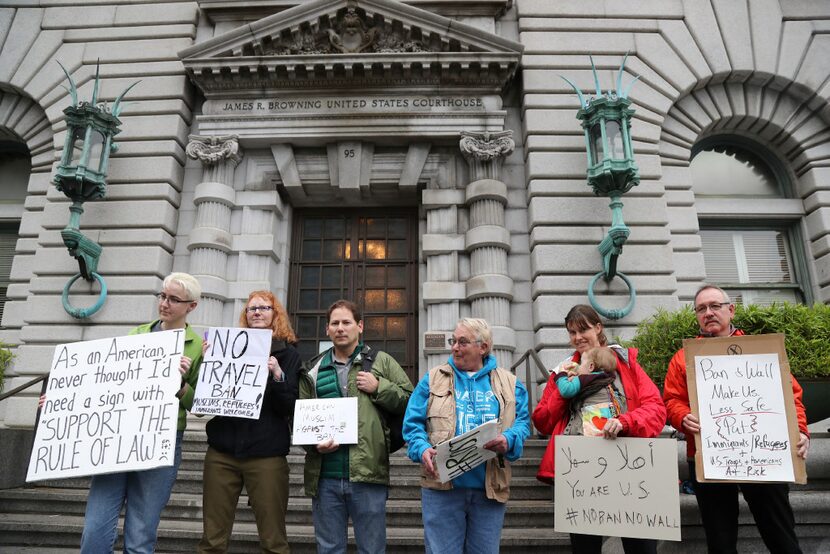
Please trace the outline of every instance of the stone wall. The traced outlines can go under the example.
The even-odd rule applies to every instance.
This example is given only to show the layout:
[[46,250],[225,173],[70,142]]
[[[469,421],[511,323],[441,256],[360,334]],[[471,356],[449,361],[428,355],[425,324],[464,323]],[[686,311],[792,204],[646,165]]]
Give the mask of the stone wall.
[[[407,3],[467,24],[483,32],[464,35],[488,45],[486,33],[524,45],[521,73],[502,94],[484,95],[487,110],[456,121],[436,111],[401,141],[406,160],[398,189],[414,196],[420,178],[434,184],[415,200],[423,207],[420,332],[449,330],[457,316],[482,315],[499,321],[500,361],[507,366],[530,347],[540,351],[546,364],[557,363],[569,349],[562,319],[572,304],[587,302],[587,283],[602,267],[597,247],[612,219],[607,199],[594,197],[585,180],[584,138],[575,116],[579,102],[561,74],[586,91],[593,90],[588,54],[593,54],[602,87],[611,88],[622,57],[629,52],[625,81],[641,76],[630,93],[636,113],[631,130],[642,183],[623,197],[625,221],[632,229],[618,268],[633,279],[638,295],[636,308],[610,331],[626,336],[658,307],[673,308],[686,301],[705,278],[698,215],[713,209],[694,197],[688,165],[691,147],[703,137],[722,130],[754,138],[785,160],[794,185],[793,197],[784,205],[752,206],[756,213],[795,222],[800,227],[813,299],[830,303],[830,114],[827,76],[830,72],[830,5],[774,0],[737,3],[727,0],[649,0],[625,3],[608,0],[485,0],[415,0]],[[11,0],[0,7],[0,133],[26,143],[33,158],[26,202],[5,214],[22,212],[20,233],[0,338],[19,347],[5,386],[10,388],[48,370],[55,343],[92,339],[119,333],[154,315],[153,296],[163,276],[173,270],[194,271],[206,284],[206,297],[194,321],[203,325],[230,321],[250,287],[269,287],[285,298],[292,195],[304,194],[291,141],[306,131],[304,121],[266,129],[281,138],[268,144],[261,136],[241,137],[241,158],[225,157],[219,167],[185,151],[195,135],[220,136],[225,127],[211,119],[205,131],[197,125],[203,100],[186,76],[179,53],[240,26],[300,3],[283,0],[239,6],[243,16],[217,1],[171,1],[139,4],[126,0],[103,3]],[[59,231],[68,221],[68,202],[49,182],[65,133],[62,111],[70,101],[57,60],[63,63],[78,85],[80,99],[90,99],[96,64],[100,62],[101,98],[111,103],[129,84],[142,81],[128,94],[118,152],[111,158],[107,199],[88,203],[80,224],[85,234],[105,246],[100,268],[111,293],[106,305],[91,321],[79,323],[64,313],[59,294],[78,267],[61,242]],[[463,159],[456,132],[513,130],[514,147],[494,172]],[[354,136],[341,114],[315,138],[302,134],[301,144],[332,149],[350,140],[369,149],[379,136]],[[0,426],[31,426],[36,392],[0,403]],[[626,304],[625,289],[617,279],[610,286],[596,285],[601,303],[612,309]],[[91,305],[98,290],[81,282],[74,285],[71,301],[77,306]],[[424,367],[446,356],[445,349],[422,357]],[[290,199],[279,199],[274,184],[284,184]]]
[[[137,322],[155,314],[152,294],[158,290],[161,278],[174,269],[185,269],[173,260],[188,132],[195,100],[176,52],[193,43],[199,13],[195,2],[173,1],[137,4],[127,0],[98,4],[56,1],[52,2],[5,2],[0,11],[0,80],[2,92],[0,127],[25,141],[34,157],[17,249],[3,321],[2,340],[19,345],[5,385],[8,389],[48,370],[55,343],[93,339],[126,331]],[[79,88],[79,100],[90,100],[97,63],[102,82],[99,98],[110,103],[133,82],[141,80],[129,93],[121,116],[123,132],[115,138],[120,150],[111,157],[106,200],[87,203],[81,222],[82,232],[105,247],[98,270],[105,277],[110,294],[103,308],[89,322],[74,321],[61,307],[61,292],[66,282],[78,271],[77,262],[68,255],[58,232],[68,223],[68,200],[50,184],[52,168],[66,137],[62,110],[70,103],[65,76],[56,62],[64,65]],[[0,421],[9,426],[30,426],[34,415],[37,390],[28,396],[11,398],[0,404]],[[98,289],[81,281],[72,288],[71,301],[77,307],[92,305]]]
[[[585,183],[584,137],[574,117],[579,105],[573,91],[559,76],[566,76],[585,92],[594,91],[588,56],[593,53],[603,90],[611,89],[622,58],[629,53],[624,82],[640,75],[630,94],[636,114],[632,123],[633,142],[642,183],[623,197],[625,222],[633,228],[618,268],[632,278],[638,294],[635,311],[615,325],[610,334],[630,335],[632,326],[659,307],[671,309],[688,300],[705,277],[698,227],[698,213],[688,166],[692,146],[703,136],[719,131],[749,136],[773,150],[789,164],[801,208],[793,222],[803,227],[813,296],[817,301],[830,302],[830,174],[824,166],[830,144],[827,73],[830,68],[827,4],[766,0],[748,4],[725,1],[644,1],[638,2],[517,0],[520,40],[525,47],[523,59],[523,111],[536,343],[547,363],[557,362],[567,350],[567,335],[561,321],[572,304],[586,301],[587,282],[602,266],[596,247],[609,225],[611,215],[605,199],[594,198]],[[624,305],[624,298],[599,297],[610,308]],[[619,280],[614,280],[611,293],[624,292]]]

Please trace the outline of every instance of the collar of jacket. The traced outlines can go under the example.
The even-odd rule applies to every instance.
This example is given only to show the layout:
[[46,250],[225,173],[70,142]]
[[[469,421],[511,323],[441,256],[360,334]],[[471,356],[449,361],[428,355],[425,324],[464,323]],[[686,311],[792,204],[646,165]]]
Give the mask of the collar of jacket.
[[[497,367],[497,361],[494,355],[488,354],[484,359],[483,367],[473,374],[477,377],[481,375],[489,374],[488,373]],[[453,361],[452,357],[451,355],[448,359],[447,363],[453,370],[465,373],[470,373],[463,370],[457,368]]]
[[[734,325],[730,324],[730,332],[728,336],[743,336],[744,332],[734,327]],[[715,338],[718,336],[706,333],[701,330],[697,338]]]

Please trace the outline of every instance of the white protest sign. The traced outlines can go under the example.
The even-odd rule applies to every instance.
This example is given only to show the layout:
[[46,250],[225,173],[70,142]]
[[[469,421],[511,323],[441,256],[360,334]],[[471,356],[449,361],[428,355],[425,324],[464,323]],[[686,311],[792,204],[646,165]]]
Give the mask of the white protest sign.
[[356,396],[346,398],[312,399],[297,400],[295,404],[294,421],[292,439],[293,445],[315,445],[332,438],[339,444],[357,444],[357,423],[358,406]]
[[555,465],[556,471],[554,492],[555,528],[557,532],[655,539],[679,541],[681,527],[678,480],[677,442],[672,439],[618,438],[614,440],[592,437],[558,435],[556,439]]
[[271,341],[271,331],[267,329],[235,328],[210,328],[208,334],[207,341],[210,345],[202,363],[191,412],[195,414],[216,415],[254,419],[258,420],[269,374],[268,363]]
[[182,385],[179,368],[186,332],[182,329],[58,345],[55,349],[45,396],[28,469],[27,481],[81,476],[171,466],[174,460],[179,401],[175,395]]
[[436,452],[434,463],[441,482],[445,483],[474,468],[497,455],[494,451],[483,449],[484,444],[496,438],[500,434],[497,420],[491,420],[461,435],[454,437],[435,446]]
[[782,388],[781,372],[778,353],[760,354],[695,356],[695,371],[701,431],[700,436],[705,479],[790,482],[795,481],[788,424]]

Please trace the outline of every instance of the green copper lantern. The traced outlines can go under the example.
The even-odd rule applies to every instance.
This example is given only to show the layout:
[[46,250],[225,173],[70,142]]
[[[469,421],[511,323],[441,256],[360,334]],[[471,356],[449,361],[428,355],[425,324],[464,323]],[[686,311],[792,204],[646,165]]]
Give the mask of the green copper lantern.
[[[634,110],[629,107],[631,103],[628,93],[636,78],[623,89],[621,84],[627,54],[620,67],[616,82],[616,89],[602,93],[593,59],[589,57],[595,83],[596,97],[586,100],[580,90],[567,78],[562,77],[576,91],[581,106],[576,116],[581,122],[584,132],[587,155],[587,180],[596,195],[609,197],[611,201],[609,205],[612,211],[612,225],[598,247],[603,259],[603,271],[594,276],[589,285],[588,294],[591,305],[601,314],[610,319],[619,319],[630,313],[634,306],[636,293],[631,281],[616,269],[617,260],[630,233],[623,220],[621,196],[639,183],[639,172],[635,162],[631,143],[630,122]],[[608,310],[599,306],[592,291],[599,276],[609,283],[615,276],[619,276],[630,289],[630,301],[625,308]]]
[[[65,311],[77,319],[89,317],[101,308],[106,298],[107,290],[103,277],[96,272],[102,250],[102,246],[84,235],[79,229],[84,202],[103,198],[106,193],[106,178],[110,154],[118,149],[112,138],[120,132],[120,114],[122,98],[136,83],[127,88],[116,100],[110,109],[105,103],[98,103],[99,78],[97,66],[91,102],[78,102],[77,87],[66,69],[61,66],[69,81],[72,104],[64,110],[66,118],[67,129],[63,152],[53,181],[57,189],[65,194],[71,201],[69,223],[61,232],[61,236],[71,255],[79,262],[79,272],[64,287],[62,298]],[[69,289],[76,280],[82,277],[89,282],[97,280],[102,288],[97,302],[89,308],[74,308],[69,301]]]

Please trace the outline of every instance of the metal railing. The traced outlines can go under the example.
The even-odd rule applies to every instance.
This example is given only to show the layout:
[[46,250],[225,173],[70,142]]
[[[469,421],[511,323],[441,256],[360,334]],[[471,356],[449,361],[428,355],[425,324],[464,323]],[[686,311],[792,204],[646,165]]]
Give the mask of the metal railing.
[[7,392],[0,394],[0,402],[36,384],[46,380],[50,375],[47,373],[29,381]]
[[[525,373],[525,381],[528,391],[528,400],[530,413],[532,413],[536,405],[535,395],[537,386],[547,382],[550,374],[541,360],[537,352],[533,349],[529,349],[511,366],[510,370],[515,374],[520,366],[524,363]],[[534,362],[538,372],[537,378],[532,380],[531,360]]]

